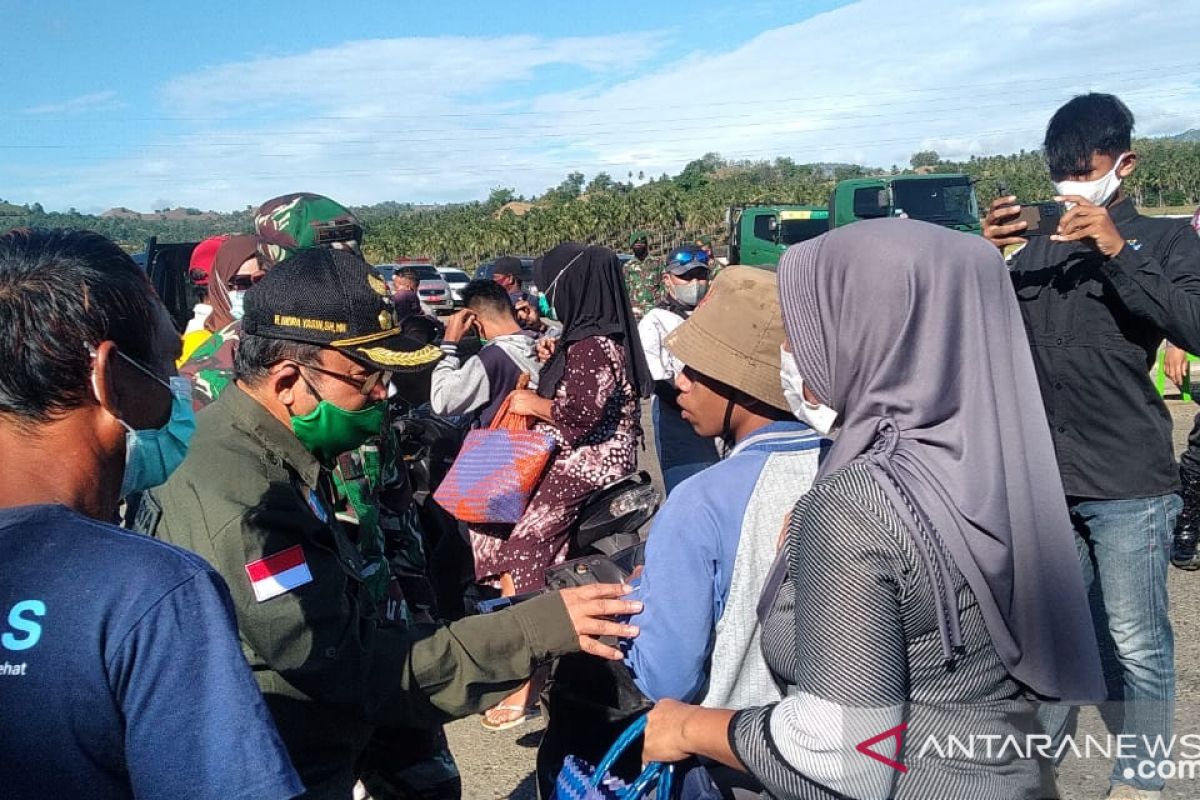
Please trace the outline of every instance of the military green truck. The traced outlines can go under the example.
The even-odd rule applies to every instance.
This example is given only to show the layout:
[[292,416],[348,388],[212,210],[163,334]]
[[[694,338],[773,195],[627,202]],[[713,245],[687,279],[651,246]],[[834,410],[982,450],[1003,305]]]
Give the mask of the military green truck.
[[829,230],[829,209],[821,206],[786,204],[750,204],[731,207],[727,212],[730,248],[729,263],[765,267],[773,270],[777,266],[780,256],[790,245],[814,238]]
[[831,228],[870,218],[904,217],[926,221],[968,233],[981,234],[981,224],[978,204],[971,178],[965,174],[931,173],[858,178],[841,181],[836,186],[829,201],[828,214]]

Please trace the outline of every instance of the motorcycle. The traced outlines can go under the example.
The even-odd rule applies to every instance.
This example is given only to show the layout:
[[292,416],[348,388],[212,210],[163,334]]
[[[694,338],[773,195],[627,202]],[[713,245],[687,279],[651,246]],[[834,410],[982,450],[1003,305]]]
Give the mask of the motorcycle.
[[600,582],[621,582],[628,579],[643,559],[647,524],[662,503],[662,493],[653,486],[649,474],[642,471],[621,478],[597,490],[585,503],[569,535],[568,561],[546,570],[547,588],[558,589]]
[[439,618],[450,621],[464,617],[468,609],[464,602],[474,581],[471,550],[466,534],[459,522],[433,501],[432,495],[448,471],[462,444],[466,431],[457,421],[438,417],[402,402],[393,402],[393,423],[398,449],[398,463],[422,536],[427,563],[426,578],[432,589]]

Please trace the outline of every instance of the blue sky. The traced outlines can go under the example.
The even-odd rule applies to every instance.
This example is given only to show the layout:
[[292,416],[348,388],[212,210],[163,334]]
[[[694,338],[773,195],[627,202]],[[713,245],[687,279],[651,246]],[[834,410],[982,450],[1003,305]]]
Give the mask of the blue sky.
[[1020,0],[982,6],[951,0],[761,1],[575,2],[232,2],[180,3],[0,0],[7,33],[0,69],[0,198],[96,212],[118,204],[141,210],[177,204],[224,210],[252,205],[286,191],[319,191],[348,203],[453,201],[483,197],[493,185],[538,193],[570,171],[660,174],[714,149],[729,157],[902,164],[912,152],[930,147],[952,157],[1036,147],[1046,119],[1056,106],[1080,90],[1113,90],[1130,102],[1144,134],[1174,133],[1200,124],[1200,55],[1193,36],[1200,27],[1200,4],[1190,0],[1152,0],[1133,7],[1125,0]]

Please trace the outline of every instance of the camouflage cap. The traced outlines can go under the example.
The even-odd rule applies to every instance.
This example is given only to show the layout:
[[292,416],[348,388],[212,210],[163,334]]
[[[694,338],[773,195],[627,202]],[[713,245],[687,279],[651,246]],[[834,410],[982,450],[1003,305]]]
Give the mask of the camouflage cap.
[[261,240],[259,250],[266,264],[272,265],[281,261],[296,251],[324,245],[359,253],[363,230],[358,220],[348,209],[325,196],[308,193],[293,193],[268,200],[256,211],[254,219],[256,231]]
[[631,245],[640,240],[649,241],[649,236],[647,232],[642,230],[634,230],[629,237],[629,244]]

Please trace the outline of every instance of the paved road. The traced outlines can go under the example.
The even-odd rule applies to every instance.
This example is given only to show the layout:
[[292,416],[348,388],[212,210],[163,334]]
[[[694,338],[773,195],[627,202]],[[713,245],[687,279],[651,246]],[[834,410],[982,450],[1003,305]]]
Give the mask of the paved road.
[[[481,729],[478,718],[469,718],[450,725],[446,731],[464,777],[464,797],[470,800],[490,798],[513,798],[517,800],[534,800],[536,796],[532,775],[541,725],[530,724],[509,732],[493,733]],[[1176,733],[1200,735],[1200,572],[1187,573],[1171,568],[1170,590],[1176,641],[1177,684]],[[1064,800],[1082,800],[1104,797],[1111,763],[1101,760],[1068,760],[1060,775],[1059,784]],[[1175,420],[1175,437],[1177,450],[1184,448],[1197,406],[1173,400],[1168,402]],[[1198,772],[1195,780],[1174,782],[1166,796],[1172,800],[1200,800],[1200,776]],[[1088,712],[1081,718],[1080,733],[1105,736],[1105,727],[1098,715]],[[651,441],[641,457],[643,467],[657,475],[657,461]]]

